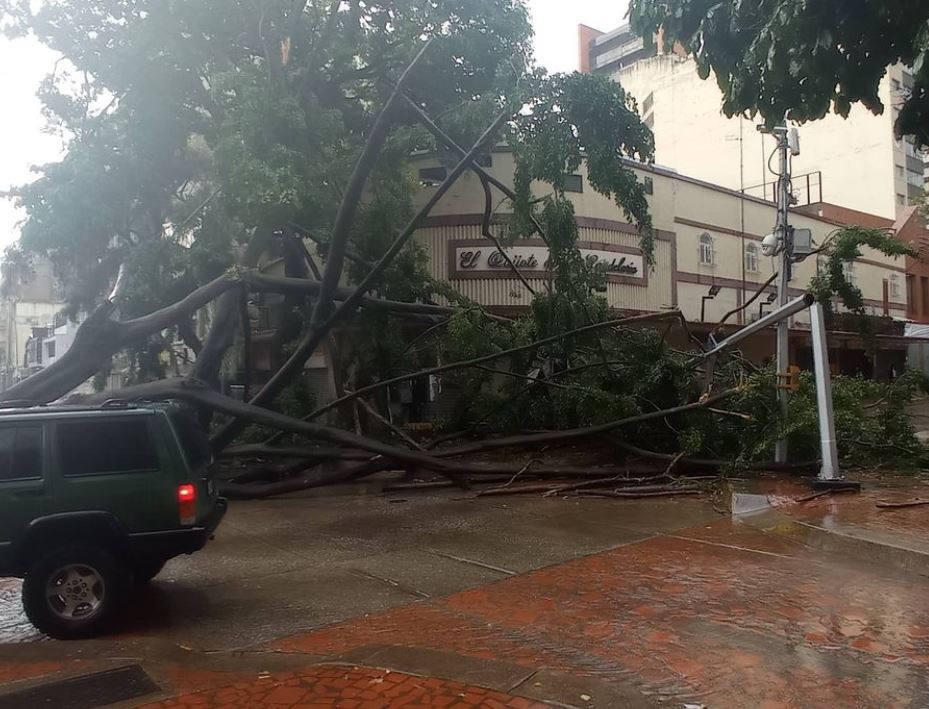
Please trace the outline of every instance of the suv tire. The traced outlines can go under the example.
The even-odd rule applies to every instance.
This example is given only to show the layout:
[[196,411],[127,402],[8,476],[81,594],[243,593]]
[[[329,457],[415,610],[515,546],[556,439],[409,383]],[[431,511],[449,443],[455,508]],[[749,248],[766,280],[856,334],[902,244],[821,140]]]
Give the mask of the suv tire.
[[139,584],[144,584],[149,582],[157,576],[162,570],[167,562],[165,559],[154,558],[140,560],[133,563],[133,580]]
[[109,619],[125,590],[127,575],[110,552],[100,547],[79,545],[56,548],[37,560],[27,571],[23,586],[23,603],[27,617],[37,629],[56,639],[84,638],[98,633]]

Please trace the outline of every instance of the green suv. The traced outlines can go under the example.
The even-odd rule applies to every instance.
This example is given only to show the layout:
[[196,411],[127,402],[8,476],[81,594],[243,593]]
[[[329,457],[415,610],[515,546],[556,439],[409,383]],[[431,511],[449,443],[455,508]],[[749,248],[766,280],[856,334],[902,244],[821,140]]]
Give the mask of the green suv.
[[58,639],[92,636],[105,624],[133,581],[144,582],[156,576],[168,559],[202,549],[225,513],[226,501],[218,496],[208,469],[212,457],[204,431],[190,411],[177,404],[129,404],[114,400],[96,408],[62,407],[11,408],[0,411],[0,576],[23,577],[23,604],[29,620],[41,631]]

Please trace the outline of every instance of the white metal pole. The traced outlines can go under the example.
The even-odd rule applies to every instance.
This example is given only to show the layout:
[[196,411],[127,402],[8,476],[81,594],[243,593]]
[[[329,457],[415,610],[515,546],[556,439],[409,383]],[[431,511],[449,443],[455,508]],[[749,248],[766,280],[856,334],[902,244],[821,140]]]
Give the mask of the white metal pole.
[[785,306],[781,307],[750,324],[742,328],[723,340],[714,344],[712,348],[703,353],[704,358],[713,355],[733,345],[747,337],[774,324],[786,321],[791,316],[807,308],[814,302],[812,294],[805,294],[788,302]]
[[[778,149],[780,161],[777,212],[777,231],[782,247],[778,282],[777,301],[780,307],[787,305],[790,273],[792,262],[792,255],[788,235],[789,175],[787,126],[775,129],[774,134],[778,141]],[[786,417],[788,405],[787,376],[789,372],[789,318],[778,322],[776,333],[776,363],[778,378],[778,399],[782,415]],[[776,442],[775,459],[777,463],[786,463],[788,456],[788,443],[786,439],[781,439]]]
[[812,344],[815,371],[818,413],[820,433],[822,465],[819,475],[820,480],[836,480],[839,476],[838,457],[833,412],[833,407],[826,327],[822,305],[815,301],[810,307]]

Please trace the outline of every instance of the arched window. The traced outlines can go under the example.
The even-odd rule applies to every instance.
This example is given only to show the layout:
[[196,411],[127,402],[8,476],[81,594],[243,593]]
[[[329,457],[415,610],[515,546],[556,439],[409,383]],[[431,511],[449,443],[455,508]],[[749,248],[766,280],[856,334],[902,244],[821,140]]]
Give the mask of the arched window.
[[757,245],[753,243],[746,244],[744,258],[746,272],[755,273],[759,272],[759,249]]
[[900,279],[898,275],[894,273],[890,275],[889,280],[889,296],[895,299],[900,296]]
[[713,238],[709,233],[705,232],[699,236],[699,261],[701,265],[712,265],[714,262],[714,257],[715,253],[714,248]]
[[856,285],[857,281],[856,270],[854,261],[850,261],[845,263],[843,269],[846,280],[852,285]]

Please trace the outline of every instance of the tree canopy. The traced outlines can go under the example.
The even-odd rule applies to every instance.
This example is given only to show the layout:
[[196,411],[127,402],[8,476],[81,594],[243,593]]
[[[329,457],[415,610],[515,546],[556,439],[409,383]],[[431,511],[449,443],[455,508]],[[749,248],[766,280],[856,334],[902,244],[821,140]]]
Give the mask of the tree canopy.
[[895,128],[899,135],[911,135],[918,145],[929,146],[929,4],[922,0],[897,0],[854,2],[825,2],[817,0],[746,0],[732,3],[715,0],[631,0],[629,14],[633,30],[650,42],[658,35],[667,50],[677,43],[694,58],[703,79],[713,73],[723,94],[722,107],[726,115],[759,114],[770,124],[782,121],[788,110],[791,119],[802,122],[821,118],[831,111],[847,117],[852,104],[859,102],[876,114],[888,109],[879,94],[879,85],[889,66],[899,63],[912,67],[913,84],[900,95]]
[[[562,145],[557,160],[578,163],[581,149],[603,146],[609,161],[618,156],[651,157],[652,142],[620,88],[583,77],[550,77],[531,67],[531,30],[522,0],[303,1],[209,0],[195,3],[107,0],[90,4],[77,0],[34,5],[26,0],[5,0],[3,16],[8,34],[32,34],[64,58],[42,87],[41,97],[48,122],[68,139],[63,160],[41,167],[41,178],[15,192],[27,215],[20,242],[21,251],[50,256],[76,308],[91,308],[124,263],[133,274],[123,308],[132,317],[172,302],[233,264],[245,242],[257,232],[276,232],[293,225],[327,235],[352,168],[402,71],[429,38],[435,40],[406,80],[407,93],[457,140],[470,142],[503,105],[519,106],[536,96],[578,114],[573,124],[560,120],[560,132],[582,123],[589,140]],[[371,173],[351,240],[370,259],[407,217],[414,183],[407,159],[412,152],[436,147],[434,138],[418,126],[409,107],[396,106]],[[614,193],[648,232],[645,202],[631,172],[615,162],[601,180],[603,190]],[[509,129],[515,143],[521,134],[536,134],[556,115],[540,111],[516,116]],[[526,157],[527,174],[552,181],[536,157]],[[579,108],[591,99],[614,112],[600,116]]]

